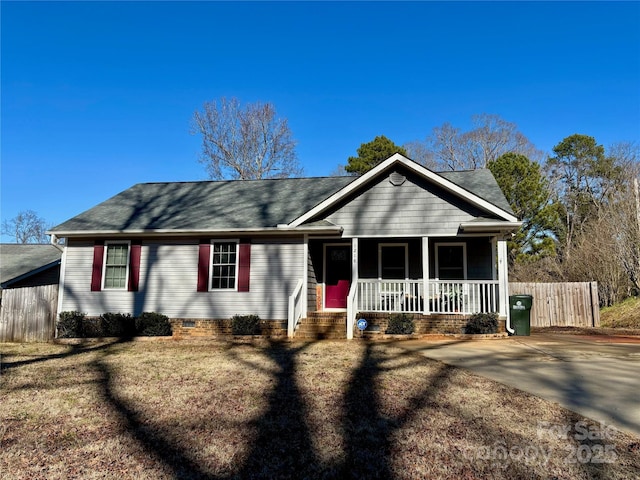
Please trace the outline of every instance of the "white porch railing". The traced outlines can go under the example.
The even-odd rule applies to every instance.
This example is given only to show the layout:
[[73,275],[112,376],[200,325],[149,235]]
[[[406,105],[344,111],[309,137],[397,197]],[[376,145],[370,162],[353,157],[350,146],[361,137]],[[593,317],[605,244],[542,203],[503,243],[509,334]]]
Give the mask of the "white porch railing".
[[423,311],[423,280],[394,280],[358,279],[357,302],[357,310],[365,312],[408,312],[418,313]]
[[303,314],[302,289],[303,285],[303,281],[301,278],[296,285],[293,292],[289,297],[288,304],[288,317],[287,334],[290,338],[294,336],[295,329]]
[[432,313],[457,313],[466,314],[499,312],[499,307],[498,298],[499,284],[498,280],[462,281],[429,280],[428,286],[429,294],[429,311]]
[[446,281],[428,279],[427,284],[427,295],[424,294],[424,280],[394,280],[360,279],[357,286],[356,299],[356,310],[360,312],[395,312],[418,313],[452,314],[456,313],[465,314],[498,312],[499,308],[498,298],[499,282],[492,280]]

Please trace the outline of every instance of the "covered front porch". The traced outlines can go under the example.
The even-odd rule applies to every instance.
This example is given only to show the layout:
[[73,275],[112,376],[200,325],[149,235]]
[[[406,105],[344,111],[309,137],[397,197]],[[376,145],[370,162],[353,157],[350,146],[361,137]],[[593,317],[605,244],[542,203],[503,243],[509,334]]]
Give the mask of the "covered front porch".
[[506,242],[502,237],[485,235],[461,237],[380,238],[327,239],[313,238],[306,241],[306,275],[299,283],[290,298],[289,335],[293,336],[299,321],[313,312],[326,312],[343,313],[346,318],[345,333],[347,338],[353,338],[356,319],[360,316],[399,313],[429,315],[470,315],[474,313],[497,313],[503,319],[507,317],[508,309]]
[[426,315],[433,314],[455,314],[490,313],[499,311],[499,280],[483,280],[451,281],[428,279],[393,281],[377,279],[359,279],[356,284],[354,304],[357,312],[418,313]]

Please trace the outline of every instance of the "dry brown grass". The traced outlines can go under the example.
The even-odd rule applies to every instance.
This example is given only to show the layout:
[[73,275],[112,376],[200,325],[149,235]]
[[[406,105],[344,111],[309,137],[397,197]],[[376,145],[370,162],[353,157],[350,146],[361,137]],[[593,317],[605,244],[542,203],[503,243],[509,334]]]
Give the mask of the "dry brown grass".
[[633,329],[640,331],[640,297],[630,297],[624,301],[611,307],[608,307],[601,310],[601,323],[602,327]]
[[[164,478],[636,478],[640,476],[640,438],[609,430],[613,437],[581,441],[552,435],[552,429],[540,425],[575,426],[580,420],[592,428],[599,424],[533,396],[402,349],[402,342],[226,343],[196,341],[97,343],[76,346],[0,344],[2,371],[0,376],[0,477],[4,479],[73,478],[163,479]],[[595,452],[595,459],[611,461],[609,464],[576,461],[576,451],[583,460]],[[607,445],[607,455],[596,458],[601,445]]]

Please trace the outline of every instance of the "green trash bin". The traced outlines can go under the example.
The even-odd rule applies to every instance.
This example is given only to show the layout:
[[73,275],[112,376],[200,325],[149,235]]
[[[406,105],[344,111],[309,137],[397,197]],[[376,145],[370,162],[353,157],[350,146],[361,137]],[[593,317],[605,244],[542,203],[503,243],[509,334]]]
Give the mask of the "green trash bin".
[[513,295],[509,297],[511,325],[515,331],[515,335],[522,336],[530,336],[530,315],[533,298],[531,295]]

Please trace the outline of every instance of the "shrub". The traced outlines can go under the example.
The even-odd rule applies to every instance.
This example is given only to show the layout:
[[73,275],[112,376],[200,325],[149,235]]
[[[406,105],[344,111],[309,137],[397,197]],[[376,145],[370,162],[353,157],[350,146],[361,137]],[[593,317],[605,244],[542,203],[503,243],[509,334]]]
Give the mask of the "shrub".
[[135,330],[138,335],[143,336],[168,336],[172,335],[172,329],[168,317],[162,314],[154,312],[145,312],[135,319]]
[[476,313],[471,316],[466,325],[465,329],[465,333],[470,334],[484,334],[497,333],[498,329],[498,317],[497,313]]
[[389,317],[388,323],[388,327],[386,331],[387,334],[412,334],[415,330],[415,324],[412,316],[405,314],[396,314]]
[[134,316],[133,318],[131,314],[113,313],[105,313],[100,316],[100,324],[101,336],[114,337],[129,337],[134,335],[136,327]]
[[57,338],[76,338],[84,336],[84,325],[87,314],[76,311],[64,311],[59,314],[59,319],[57,325]]
[[234,315],[231,320],[232,326],[232,335],[255,335],[260,334],[260,317],[257,315]]
[[81,331],[81,337],[86,338],[97,338],[105,336],[101,325],[101,321],[99,317],[89,317],[83,319],[81,323],[82,324]]

